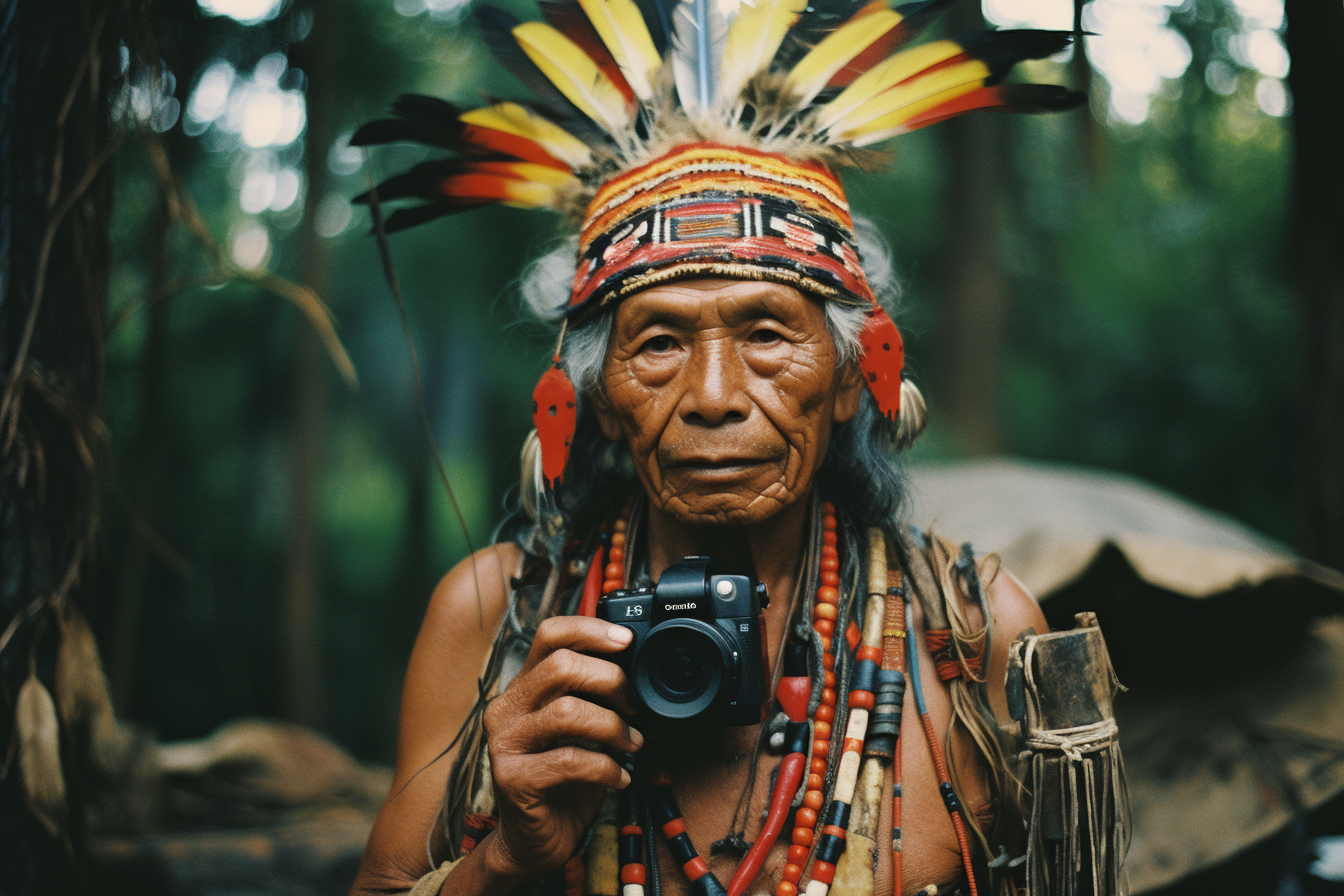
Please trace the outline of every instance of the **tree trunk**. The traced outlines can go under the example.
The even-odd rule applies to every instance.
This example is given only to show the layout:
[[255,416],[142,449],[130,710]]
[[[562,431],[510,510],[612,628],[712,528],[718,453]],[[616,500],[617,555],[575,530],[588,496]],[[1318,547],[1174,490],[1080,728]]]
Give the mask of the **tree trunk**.
[[[0,881],[6,894],[76,893],[86,889],[78,868],[84,851],[84,735],[55,679],[56,658],[67,618],[89,595],[89,557],[97,511],[97,459],[100,454],[104,308],[109,261],[107,221],[111,193],[107,162],[111,152],[108,122],[112,81],[119,68],[117,37],[108,20],[120,6],[87,0],[59,3],[11,2],[0,5],[0,633],[0,746],[8,755],[0,782]],[[52,736],[44,741],[32,736],[43,730]]]
[[1344,570],[1344,171],[1339,152],[1344,143],[1344,116],[1340,115],[1336,72],[1338,61],[1344,53],[1344,5],[1320,0],[1286,0],[1287,46],[1292,61],[1288,79],[1293,97],[1294,167],[1293,262],[1301,312],[1302,386],[1299,398],[1300,453],[1298,488],[1305,552],[1316,560]]

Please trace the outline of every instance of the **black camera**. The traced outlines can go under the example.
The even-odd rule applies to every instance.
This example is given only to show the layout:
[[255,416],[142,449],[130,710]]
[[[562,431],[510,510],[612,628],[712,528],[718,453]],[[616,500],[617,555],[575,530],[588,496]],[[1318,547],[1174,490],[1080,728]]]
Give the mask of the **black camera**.
[[614,658],[631,679],[641,705],[639,716],[646,724],[693,719],[725,726],[757,724],[761,720],[765,689],[762,610],[768,604],[764,587],[746,576],[729,574],[708,557],[691,556],[666,568],[655,587],[613,591],[598,601],[597,617],[628,628],[635,634],[631,645]]

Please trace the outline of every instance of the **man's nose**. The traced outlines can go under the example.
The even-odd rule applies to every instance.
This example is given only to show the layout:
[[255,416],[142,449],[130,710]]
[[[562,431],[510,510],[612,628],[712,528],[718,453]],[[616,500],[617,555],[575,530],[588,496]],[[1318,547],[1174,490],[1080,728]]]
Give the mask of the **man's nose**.
[[714,425],[745,418],[750,410],[745,390],[746,369],[743,360],[731,345],[716,342],[696,346],[682,373],[686,380],[681,409],[683,415],[686,419],[704,424]]

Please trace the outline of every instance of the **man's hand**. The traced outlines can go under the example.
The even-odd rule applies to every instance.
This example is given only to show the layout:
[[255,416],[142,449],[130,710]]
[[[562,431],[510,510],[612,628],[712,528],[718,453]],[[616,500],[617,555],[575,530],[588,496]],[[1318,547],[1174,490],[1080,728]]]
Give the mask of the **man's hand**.
[[495,869],[507,876],[532,876],[562,866],[578,849],[603,800],[605,788],[625,788],[631,778],[611,754],[635,752],[643,745],[643,737],[624,720],[633,713],[632,696],[624,671],[602,655],[616,654],[632,641],[629,629],[587,617],[555,617],[541,622],[524,666],[505,691],[488,705],[484,718],[499,819],[497,831],[480,845],[490,849]]

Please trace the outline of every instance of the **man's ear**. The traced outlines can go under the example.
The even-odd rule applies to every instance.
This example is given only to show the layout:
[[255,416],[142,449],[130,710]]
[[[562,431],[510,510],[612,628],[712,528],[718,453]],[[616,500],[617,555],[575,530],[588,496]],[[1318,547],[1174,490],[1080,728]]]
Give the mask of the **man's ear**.
[[622,433],[618,420],[605,395],[600,389],[596,389],[586,395],[592,406],[602,434],[610,441],[617,442],[621,441]]
[[858,361],[849,361],[837,372],[838,386],[833,412],[833,423],[837,424],[849,421],[857,414],[863,391],[866,387]]

